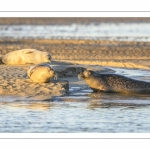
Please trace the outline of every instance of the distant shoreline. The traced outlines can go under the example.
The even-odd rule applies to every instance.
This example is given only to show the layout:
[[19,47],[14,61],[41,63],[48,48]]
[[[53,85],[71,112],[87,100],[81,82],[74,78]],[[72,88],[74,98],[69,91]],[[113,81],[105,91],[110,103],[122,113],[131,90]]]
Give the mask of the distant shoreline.
[[94,24],[103,23],[112,23],[110,22],[119,23],[150,23],[150,18],[148,17],[79,17],[81,18],[77,17],[19,17],[0,17],[0,25],[30,25],[52,25],[71,24],[75,23],[79,24],[83,24],[96,23]]

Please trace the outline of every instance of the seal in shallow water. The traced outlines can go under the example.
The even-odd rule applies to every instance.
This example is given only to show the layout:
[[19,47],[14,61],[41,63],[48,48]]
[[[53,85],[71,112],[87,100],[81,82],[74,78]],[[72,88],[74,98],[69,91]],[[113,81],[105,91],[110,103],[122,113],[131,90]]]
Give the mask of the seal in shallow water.
[[35,66],[30,66],[27,70],[28,77],[33,81],[36,82],[45,83],[49,82],[52,77],[54,77],[54,79],[57,79],[57,75],[53,69],[50,65],[49,63],[40,63],[42,64],[33,65]]
[[92,90],[96,92],[100,91],[103,92],[116,92],[127,93],[144,94],[150,94],[150,82],[141,81],[129,78],[121,75],[113,74],[99,74],[93,71],[89,70],[85,70],[85,71],[78,74],[78,77],[83,78]]
[[31,64],[37,64],[47,62],[51,62],[51,56],[48,52],[44,52],[34,49],[21,49],[23,50],[19,50],[13,51],[8,53],[2,57],[2,61],[4,64],[11,65],[16,65]]

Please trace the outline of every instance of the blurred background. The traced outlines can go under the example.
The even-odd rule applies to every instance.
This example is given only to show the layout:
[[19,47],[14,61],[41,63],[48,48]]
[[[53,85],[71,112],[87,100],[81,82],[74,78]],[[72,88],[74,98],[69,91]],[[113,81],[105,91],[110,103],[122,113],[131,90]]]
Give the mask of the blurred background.
[[114,18],[112,17],[108,18],[104,17],[88,18],[84,17],[80,18],[57,17],[47,18],[26,18],[0,18],[0,48],[1,56],[11,51],[16,50],[27,48],[34,48],[43,51],[47,51],[52,55],[54,60],[105,60],[111,60],[115,59],[116,61],[141,60],[150,60],[150,51],[149,47],[150,35],[150,18],[133,18],[135,17],[128,18],[124,17],[120,18],[118,17]]

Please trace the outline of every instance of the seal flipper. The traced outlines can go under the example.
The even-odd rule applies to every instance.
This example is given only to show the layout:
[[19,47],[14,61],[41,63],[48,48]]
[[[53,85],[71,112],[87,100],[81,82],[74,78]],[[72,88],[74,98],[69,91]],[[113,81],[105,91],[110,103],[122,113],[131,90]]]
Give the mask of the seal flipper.
[[25,54],[29,54],[34,53],[34,50],[36,49],[23,49],[22,53],[23,52]]
[[89,87],[95,92],[110,92],[110,90],[105,86],[101,86],[97,88],[95,88]]
[[98,91],[99,92],[111,92],[111,90],[106,86],[101,86]]

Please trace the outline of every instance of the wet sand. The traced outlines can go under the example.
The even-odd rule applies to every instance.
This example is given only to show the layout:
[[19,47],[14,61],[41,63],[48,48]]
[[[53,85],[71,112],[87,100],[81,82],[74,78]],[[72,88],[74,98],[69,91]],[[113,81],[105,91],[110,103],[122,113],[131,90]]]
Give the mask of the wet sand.
[[2,81],[0,85],[0,95],[7,96],[18,97],[18,96],[23,98],[27,100],[49,100],[59,96],[68,95],[69,93],[69,88],[76,85],[81,88],[86,85],[84,81],[79,81],[77,74],[82,71],[86,68],[90,68],[97,71],[106,72],[114,72],[110,69],[109,69],[101,67],[92,67],[85,65],[74,65],[70,63],[58,62],[54,61],[53,63],[52,61],[52,66],[58,75],[58,80],[56,80],[56,81],[52,79],[49,83],[36,83],[29,79],[27,75],[27,73],[24,68],[25,68],[32,65],[18,65],[20,66],[6,65],[1,63],[0,68],[1,69],[0,76],[1,81]]
[[[10,18],[0,18],[0,24],[4,30],[1,32],[0,45],[0,56],[4,55],[12,51],[27,48],[34,48],[43,51],[48,51],[52,56],[53,60],[51,64],[57,72],[59,76],[59,80],[44,84],[34,83],[27,77],[24,67],[29,66],[30,65],[15,66],[7,65],[0,63],[0,77],[1,81],[0,86],[0,98],[1,118],[0,132],[9,133],[63,133],[77,133],[81,132],[102,133],[150,133],[149,126],[150,100],[148,95],[128,95],[116,93],[93,93],[92,91],[83,80],[78,80],[77,73],[87,68],[104,73],[116,73],[140,80],[150,81],[150,64],[149,66],[150,58],[150,42],[123,42],[118,40],[114,41],[104,40],[83,40],[75,40],[76,38],[72,40],[63,40],[56,36],[56,39],[50,40],[43,36],[47,31],[43,33],[43,28],[40,27],[40,33],[33,38],[31,34],[39,31],[30,32],[31,38],[22,37],[27,33],[19,27],[12,28],[16,30],[8,30],[14,25],[35,25],[32,29],[27,28],[31,31],[37,25],[60,25],[65,24],[69,25],[73,23],[86,24],[93,23],[95,27],[99,23],[103,22],[107,23],[116,22],[116,25],[121,22],[126,23],[136,23],[136,25],[143,22],[150,23],[150,18],[65,18]],[[8,38],[7,39],[4,34],[8,31],[12,37]],[[146,31],[150,31],[148,26]],[[149,35],[144,37],[149,39]],[[19,35],[20,39],[15,37]],[[38,101],[40,100],[47,100],[45,101]]]
[[80,82],[77,77],[77,74],[85,68],[88,68],[93,66],[92,70],[96,69],[101,71],[104,70],[109,72],[111,70],[104,68],[109,66],[112,67],[135,68],[146,69],[150,69],[150,48],[149,50],[150,42],[128,42],[106,41],[82,40],[36,40],[28,40],[0,39],[0,47],[1,57],[9,52],[25,48],[34,48],[43,51],[49,52],[52,56],[52,65],[59,75],[59,79],[57,82],[53,81],[47,84],[45,83],[40,84],[38,83],[34,83],[28,78],[24,69],[22,69],[26,66],[11,66],[5,65],[1,62],[0,68],[1,70],[0,76],[1,80],[0,89],[0,95],[12,95],[19,96],[23,97],[27,99],[42,100],[51,99],[54,97],[66,95],[69,93],[69,89],[73,86],[77,86],[81,88],[88,85],[82,80]]
[[49,52],[52,56],[52,59],[56,61],[61,61],[70,62],[76,64],[88,64],[106,66],[134,68],[138,68],[149,69],[150,65],[149,60],[150,62],[150,42],[135,42],[111,41],[89,40],[63,40],[33,39],[23,39],[19,40],[15,39],[3,38],[5,39],[0,39],[0,55],[3,55],[15,50],[23,49],[27,48],[31,48]]
[[50,99],[54,96],[61,96],[67,93],[68,91],[68,82],[66,81],[52,81],[48,83],[35,83],[30,80],[27,76],[26,72],[23,68],[25,67],[23,66],[14,66],[0,65],[1,72],[0,73],[1,84],[0,85],[0,95],[15,96],[20,96],[28,99],[35,100],[43,100]]
[[[59,96],[66,95],[69,91],[68,87],[76,86],[81,87],[86,85],[84,81],[79,81],[77,77],[77,73],[81,71],[85,68],[90,67],[86,65],[95,66],[91,69],[95,69],[98,65],[98,70],[102,71],[103,70],[107,72],[112,71],[103,67],[116,67],[131,68],[150,69],[150,42],[119,41],[99,40],[95,40],[67,39],[69,40],[61,39],[44,39],[36,38],[26,39],[24,38],[20,39],[16,39],[8,37],[4,37],[0,39],[0,57],[12,51],[21,49],[30,48],[49,52],[52,56],[53,61],[52,65],[57,71],[59,75],[59,80],[56,82],[52,81],[48,84],[44,84],[32,83],[26,75],[26,72],[23,68],[26,66],[10,66],[4,65],[1,61],[0,67],[1,71],[0,76],[1,80],[0,89],[0,95],[18,95],[29,98],[34,99],[49,99],[55,96]],[[150,23],[150,18],[0,18],[0,25],[51,25],[74,24],[72,23],[85,24],[94,23],[95,25],[103,22],[108,23],[113,22],[120,23],[132,23],[134,22],[139,23],[143,22]],[[69,81],[69,83],[65,81]]]

